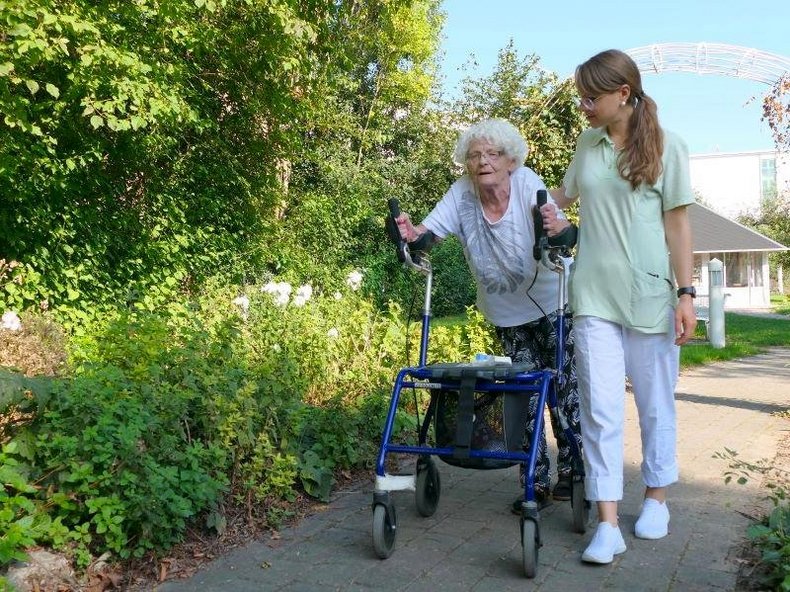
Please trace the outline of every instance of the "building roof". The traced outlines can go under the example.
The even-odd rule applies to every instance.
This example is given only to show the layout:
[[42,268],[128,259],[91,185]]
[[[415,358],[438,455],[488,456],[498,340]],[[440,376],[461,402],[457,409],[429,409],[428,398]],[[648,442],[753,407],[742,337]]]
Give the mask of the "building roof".
[[693,253],[763,251],[781,251],[790,250],[789,248],[747,227],[729,219],[700,204],[694,203],[688,209],[692,231]]

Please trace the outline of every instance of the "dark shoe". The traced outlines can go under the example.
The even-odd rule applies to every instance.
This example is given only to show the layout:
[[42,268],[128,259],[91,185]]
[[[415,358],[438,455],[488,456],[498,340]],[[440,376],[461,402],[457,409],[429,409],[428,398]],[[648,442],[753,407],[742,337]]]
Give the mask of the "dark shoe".
[[[540,491],[536,491],[536,500],[539,511],[552,504],[551,498],[544,492]],[[520,515],[522,514],[522,502],[525,498],[521,495],[515,499],[511,506],[511,510],[513,514]]]
[[556,484],[552,491],[552,499],[559,501],[566,501],[571,499],[572,489],[572,485],[570,477],[565,478],[560,478]]

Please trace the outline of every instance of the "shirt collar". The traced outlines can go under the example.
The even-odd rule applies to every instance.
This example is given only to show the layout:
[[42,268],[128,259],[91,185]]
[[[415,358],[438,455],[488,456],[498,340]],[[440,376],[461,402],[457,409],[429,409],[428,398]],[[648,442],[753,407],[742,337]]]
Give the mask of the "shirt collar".
[[592,132],[590,134],[592,138],[592,144],[598,144],[604,141],[610,146],[614,149],[614,143],[608,135],[605,126],[602,126],[598,128],[592,128]]

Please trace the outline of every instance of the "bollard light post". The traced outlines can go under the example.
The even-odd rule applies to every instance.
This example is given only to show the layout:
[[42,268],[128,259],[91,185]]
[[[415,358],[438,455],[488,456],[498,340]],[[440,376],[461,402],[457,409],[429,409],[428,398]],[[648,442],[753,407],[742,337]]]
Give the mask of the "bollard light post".
[[719,260],[713,257],[708,264],[709,274],[709,313],[708,336],[709,341],[713,347],[719,349],[725,347],[725,329],[723,271],[723,263]]

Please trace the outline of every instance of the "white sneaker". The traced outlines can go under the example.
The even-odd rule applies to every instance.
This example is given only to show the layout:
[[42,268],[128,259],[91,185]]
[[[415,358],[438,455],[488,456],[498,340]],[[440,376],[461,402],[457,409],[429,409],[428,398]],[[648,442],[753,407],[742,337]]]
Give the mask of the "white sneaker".
[[666,504],[651,498],[645,498],[639,517],[635,525],[635,536],[642,539],[659,539],[665,537],[668,533],[668,526],[670,518],[669,512]]
[[626,551],[626,546],[623,537],[619,528],[614,526],[607,522],[600,522],[592,539],[592,540],[582,555],[582,561],[601,564],[607,564],[612,562],[615,555],[620,554]]

